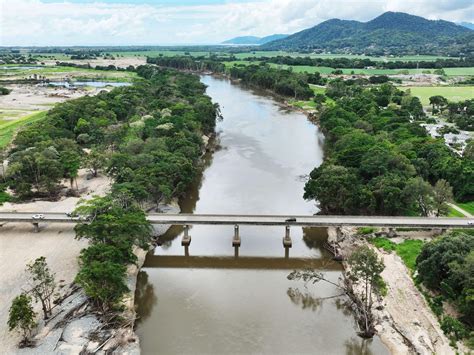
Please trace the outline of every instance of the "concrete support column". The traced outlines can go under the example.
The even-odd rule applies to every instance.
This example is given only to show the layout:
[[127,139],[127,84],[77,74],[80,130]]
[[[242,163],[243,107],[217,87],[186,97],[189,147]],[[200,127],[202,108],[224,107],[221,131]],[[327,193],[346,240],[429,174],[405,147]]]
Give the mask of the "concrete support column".
[[387,234],[389,238],[392,238],[396,237],[396,232],[394,228],[390,227],[388,230],[388,234]]
[[189,234],[189,227],[190,226],[186,225],[184,227],[184,232],[181,243],[182,246],[189,246],[191,242],[191,236]]
[[234,256],[236,259],[239,255],[239,249],[241,245],[241,240],[239,232],[239,225],[235,225],[234,228],[234,235],[232,240],[232,244],[234,248]]
[[342,240],[343,236],[342,230],[340,226],[336,227],[336,241],[338,242]]
[[285,258],[288,258],[289,256],[289,250],[292,246],[292,241],[290,235],[290,226],[286,225],[288,226],[285,226],[285,236],[283,239],[283,245],[285,249]]
[[240,226],[236,225],[234,227],[234,236],[232,241],[232,245],[235,247],[240,247],[241,243],[241,240],[239,232],[239,227]]
[[33,222],[34,232],[34,233],[38,233],[39,231],[39,223],[37,222]]

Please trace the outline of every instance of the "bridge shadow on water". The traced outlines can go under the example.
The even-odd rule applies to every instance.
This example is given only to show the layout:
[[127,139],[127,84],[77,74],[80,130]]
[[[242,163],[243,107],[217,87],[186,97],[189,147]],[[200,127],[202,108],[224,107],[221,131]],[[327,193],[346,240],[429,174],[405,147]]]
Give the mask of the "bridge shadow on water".
[[337,262],[332,262],[325,259],[314,258],[282,257],[265,257],[243,256],[236,257],[230,256],[194,256],[162,255],[149,255],[146,259],[144,267],[149,268],[202,268],[225,269],[249,269],[282,270],[305,269],[309,268],[324,271],[336,270],[341,270],[341,265]]

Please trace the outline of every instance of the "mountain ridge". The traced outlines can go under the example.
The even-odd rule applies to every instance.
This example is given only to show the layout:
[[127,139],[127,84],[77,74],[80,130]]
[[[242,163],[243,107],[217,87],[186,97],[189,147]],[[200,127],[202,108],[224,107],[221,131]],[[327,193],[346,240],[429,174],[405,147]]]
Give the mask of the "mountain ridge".
[[289,36],[288,34],[275,34],[263,37],[251,36],[240,36],[232,38],[223,42],[222,43],[222,44],[245,45],[260,45],[265,44],[269,42],[281,39],[283,39]]
[[474,45],[474,31],[466,27],[444,20],[430,20],[417,16],[399,12],[386,12],[367,22],[362,22],[351,20],[330,19],[310,28],[301,31],[284,38],[261,45],[261,49],[272,50],[310,51],[312,50],[361,53],[388,54],[461,54],[467,51],[472,53]]

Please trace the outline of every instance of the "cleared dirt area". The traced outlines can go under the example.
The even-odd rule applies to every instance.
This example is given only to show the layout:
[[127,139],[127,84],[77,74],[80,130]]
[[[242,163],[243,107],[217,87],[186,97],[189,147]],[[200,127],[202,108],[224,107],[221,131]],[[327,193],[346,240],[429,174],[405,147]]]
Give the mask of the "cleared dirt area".
[[[20,293],[25,286],[25,271],[26,264],[41,256],[46,257],[47,263],[56,275],[56,281],[62,280],[62,285],[69,285],[73,280],[78,270],[77,258],[81,249],[87,245],[86,240],[79,241],[74,239],[75,235],[72,224],[56,224],[52,225],[40,224],[41,229],[39,233],[34,233],[31,223],[6,223],[0,229],[0,354],[12,354],[17,352],[18,334],[9,332],[7,328],[8,311],[13,298]],[[68,197],[56,202],[40,201],[21,204],[15,204],[7,203],[0,207],[0,211],[43,212],[68,212],[74,209],[80,198]],[[93,195],[103,195],[110,189],[110,180],[103,176],[90,180],[86,180],[86,171],[81,169],[78,180],[79,189],[87,189],[82,198],[89,198]],[[35,304],[35,309],[40,317],[40,309],[39,304]]]
[[86,88],[70,89],[59,87],[52,87],[31,85],[19,84],[5,85],[11,91],[10,95],[0,95],[0,118],[4,120],[13,119],[17,119],[29,114],[40,111],[48,110],[57,103],[87,95],[94,95],[105,88]]

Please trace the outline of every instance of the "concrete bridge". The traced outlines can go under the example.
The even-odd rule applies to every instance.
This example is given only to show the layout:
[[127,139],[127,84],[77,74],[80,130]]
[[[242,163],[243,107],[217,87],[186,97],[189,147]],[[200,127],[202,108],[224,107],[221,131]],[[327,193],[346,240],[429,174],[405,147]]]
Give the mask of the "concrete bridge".
[[[323,227],[354,226],[362,226],[396,228],[425,228],[429,229],[436,228],[474,228],[474,218],[420,217],[365,216],[289,215],[245,215],[223,214],[169,214],[151,213],[146,216],[151,224],[188,225],[246,225],[279,226]],[[82,221],[78,218],[70,217],[65,213],[37,211],[33,212],[0,212],[0,223],[5,222],[55,223],[78,223]],[[39,214],[43,215],[43,219],[35,219],[34,216]]]
[[[191,240],[189,233],[189,226],[196,225],[234,225],[234,232],[232,244],[235,249],[235,255],[237,256],[241,241],[239,230],[239,225],[274,226],[285,226],[285,234],[283,238],[283,245],[287,254],[292,245],[290,230],[290,226],[305,227],[335,227],[340,234],[340,227],[345,226],[388,228],[388,234],[394,234],[394,228],[419,228],[444,230],[450,228],[474,228],[474,218],[401,217],[379,216],[330,216],[318,215],[314,216],[302,215],[242,215],[220,214],[164,214],[152,213],[147,215],[147,219],[151,224],[178,225],[184,226],[184,231],[181,243],[185,248],[185,255],[189,255],[188,250]],[[35,232],[39,232],[39,223],[49,223],[81,223],[81,219],[69,216],[65,213],[37,212],[2,212],[0,216],[0,224],[10,222],[28,222],[33,224]]]

